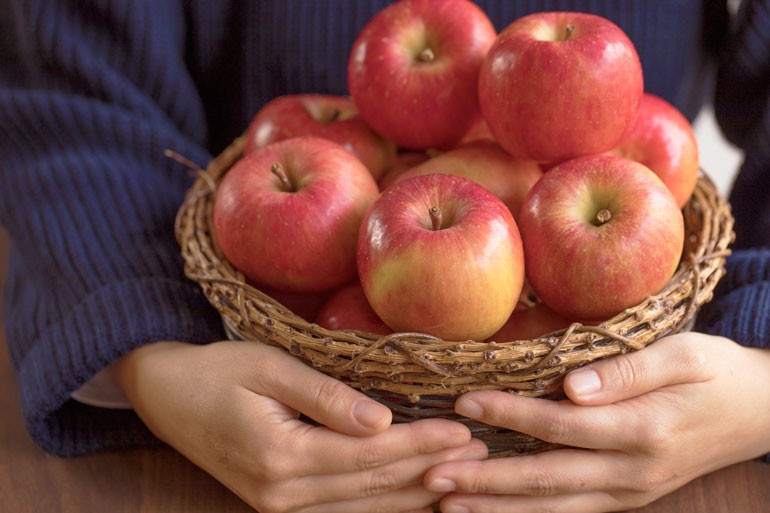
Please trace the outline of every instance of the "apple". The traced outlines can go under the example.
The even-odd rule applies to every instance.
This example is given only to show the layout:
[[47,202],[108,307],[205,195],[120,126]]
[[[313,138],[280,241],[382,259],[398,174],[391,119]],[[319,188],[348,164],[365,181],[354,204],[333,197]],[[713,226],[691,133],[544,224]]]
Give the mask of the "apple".
[[432,157],[429,153],[421,151],[403,151],[398,154],[396,158],[396,163],[384,173],[378,183],[380,190],[383,190],[396,181],[398,177],[413,167],[430,159]]
[[643,164],[621,157],[606,155],[593,155],[569,160],[549,170],[531,190],[521,210],[519,224],[527,265],[527,279],[540,300],[562,316],[579,321],[605,320],[660,291],[676,270],[682,253],[684,238],[684,218],[672,194],[659,178]]
[[484,118],[480,115],[466,133],[458,144],[462,144],[480,139],[487,140],[495,140]]
[[572,12],[538,12],[517,19],[503,29],[487,54],[480,71],[478,95],[483,116],[496,141],[507,151],[516,157],[546,163],[558,162],[579,156],[611,151],[634,122],[643,92],[643,77],[641,65],[636,49],[623,30],[610,20],[593,14]]
[[376,313],[389,327],[398,332],[422,332],[448,340],[484,340],[504,324],[517,303],[524,278],[524,261],[520,235],[511,213],[501,200],[479,185],[464,178],[443,174],[432,174],[411,178],[394,184],[384,191],[365,216],[359,233],[357,259],[360,281],[368,301]]
[[213,207],[213,216],[215,236],[224,255],[248,280],[281,290],[296,292],[320,292],[347,283],[355,277],[357,233],[364,213],[380,194],[373,177],[359,159],[336,143],[318,137],[299,137],[276,142],[245,155],[231,167],[218,186]]
[[328,139],[341,145],[356,155],[370,171],[377,181],[385,171],[395,163],[396,147],[394,143],[375,133],[361,118],[352,100],[345,96],[317,94],[295,94],[276,97],[264,105],[251,120],[247,130],[244,152],[249,153],[255,149],[280,140],[301,136],[312,136]]
[[307,292],[292,292],[273,288],[262,284],[252,283],[250,284],[308,322],[312,322],[328,299],[334,291],[327,291],[311,293]]
[[369,304],[359,281],[355,280],[332,294],[322,306],[315,319],[318,325],[331,330],[355,330],[382,335],[386,335],[393,332],[377,315]]
[[484,187],[503,201],[516,219],[526,196],[530,189],[544,173],[536,162],[517,159],[506,152],[494,141],[487,139],[479,139],[459,146],[411,168],[396,178],[395,182],[415,176],[439,173],[454,175],[469,179]]
[[522,309],[516,308],[501,329],[489,338],[490,341],[505,342],[519,340],[530,340],[549,333],[566,328],[571,324],[569,320],[554,311],[545,303],[539,302],[531,306]]
[[684,206],[692,195],[697,182],[699,167],[698,145],[692,126],[685,116],[674,105],[651,93],[645,93],[642,99],[637,117],[633,126],[611,153],[638,161],[656,173],[671,191],[680,207]]
[[480,114],[477,95],[478,72],[483,59],[496,37],[496,30],[484,11],[469,0],[401,0],[386,7],[369,20],[355,40],[348,59],[348,89],[362,117],[374,130],[403,148],[416,150],[452,148],[463,137]]

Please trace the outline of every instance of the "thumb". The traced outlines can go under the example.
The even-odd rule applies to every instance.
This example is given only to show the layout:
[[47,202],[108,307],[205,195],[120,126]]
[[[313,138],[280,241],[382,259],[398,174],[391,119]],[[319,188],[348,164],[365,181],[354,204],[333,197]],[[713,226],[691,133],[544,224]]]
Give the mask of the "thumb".
[[324,374],[303,363],[298,359],[274,347],[263,346],[263,350],[270,354],[269,358],[263,358],[262,362],[266,363],[262,383],[264,390],[255,391],[270,397],[296,410],[317,422],[341,433],[357,436],[368,436],[384,431],[391,424],[392,416],[390,409],[359,392],[338,380]]
[[565,378],[563,387],[566,394],[574,403],[586,405],[600,405],[613,403],[639,396],[657,389],[675,384],[700,382],[712,378],[704,351],[704,345],[697,343],[698,334],[686,333],[664,337],[642,350],[619,355],[598,361],[570,372]]

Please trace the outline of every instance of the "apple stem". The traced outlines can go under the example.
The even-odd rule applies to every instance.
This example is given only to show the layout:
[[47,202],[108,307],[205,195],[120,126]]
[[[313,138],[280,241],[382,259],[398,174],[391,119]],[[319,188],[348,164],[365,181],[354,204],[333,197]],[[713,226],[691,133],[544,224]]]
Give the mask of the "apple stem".
[[565,35],[564,40],[569,40],[572,35],[575,29],[575,26],[571,24],[567,24],[565,28]]
[[436,206],[433,206],[428,209],[431,220],[433,230],[440,230],[442,227],[443,218],[442,213],[440,208]]
[[611,212],[608,209],[604,208],[597,212],[596,219],[598,223],[597,226],[600,226],[604,224],[610,220],[612,216]]
[[341,113],[339,109],[334,109],[331,114],[328,120],[328,122],[333,122],[337,121],[340,117]]
[[287,193],[293,190],[293,188],[284,168],[279,162],[274,162],[271,166],[270,170],[280,181],[283,188]]
[[417,59],[421,62],[432,62],[435,58],[435,54],[431,48],[424,48],[418,55]]

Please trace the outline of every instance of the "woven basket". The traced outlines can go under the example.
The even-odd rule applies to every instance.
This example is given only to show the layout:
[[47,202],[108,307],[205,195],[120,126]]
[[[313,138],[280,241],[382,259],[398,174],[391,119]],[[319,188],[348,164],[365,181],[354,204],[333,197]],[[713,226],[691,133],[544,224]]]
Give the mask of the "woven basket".
[[212,211],[217,184],[232,165],[241,157],[245,141],[241,136],[199,173],[178,213],[175,232],[185,261],[185,274],[200,285],[210,302],[220,312],[229,337],[235,340],[257,340],[280,347],[320,371],[341,380],[391,408],[396,423],[434,417],[454,419],[468,425],[475,437],[485,440],[493,456],[528,453],[556,447],[524,434],[489,426],[455,415],[453,408],[454,399],[464,392],[483,389],[503,390],[522,395],[555,399],[563,397],[562,380],[567,372],[592,361],[645,347],[658,337],[689,329],[700,306],[709,301],[721,276],[733,237],[731,209],[704,172],[700,174],[693,196],[684,209],[686,236],[683,258],[676,273],[660,293],[596,326],[574,324],[565,329],[528,340],[484,342],[472,341],[446,341],[418,333],[397,333],[385,336],[352,331],[330,331],[300,317],[269,296],[245,282],[243,275],[232,267],[218,248],[213,232]]

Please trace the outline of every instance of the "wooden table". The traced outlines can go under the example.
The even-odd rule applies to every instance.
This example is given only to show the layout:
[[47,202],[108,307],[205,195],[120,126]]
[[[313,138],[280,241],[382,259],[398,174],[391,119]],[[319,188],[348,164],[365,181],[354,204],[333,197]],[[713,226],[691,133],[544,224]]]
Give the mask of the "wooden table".
[[[0,513],[180,513],[221,513],[254,512],[247,505],[212,478],[171,449],[150,449],[126,451],[113,451],[71,459],[62,459],[46,455],[29,439],[22,423],[17,390],[5,346],[4,330],[0,329]],[[770,466],[754,462],[746,462],[703,477],[635,513],[756,513],[770,510]],[[8,243],[4,232],[0,231],[0,285],[3,285]],[[0,311],[0,327],[3,319]]]

